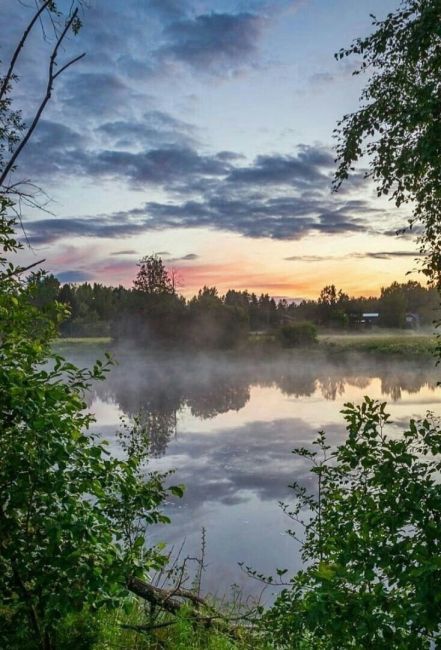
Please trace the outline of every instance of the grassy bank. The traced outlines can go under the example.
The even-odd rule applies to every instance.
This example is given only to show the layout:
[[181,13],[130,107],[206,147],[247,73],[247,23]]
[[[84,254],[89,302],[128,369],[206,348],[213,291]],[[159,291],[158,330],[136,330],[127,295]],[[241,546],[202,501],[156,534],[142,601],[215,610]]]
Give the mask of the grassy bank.
[[[437,340],[436,336],[430,333],[412,333],[391,331],[384,333],[370,333],[351,334],[341,333],[323,333],[318,335],[318,344],[311,348],[304,348],[311,354],[322,352],[332,356],[350,353],[362,353],[370,355],[386,355],[407,358],[428,358],[434,355]],[[77,337],[73,338],[58,338],[55,343],[55,349],[62,354],[75,352],[83,354],[96,354],[101,355],[112,348],[112,339],[108,337]],[[252,352],[256,353],[265,352],[285,354],[303,350],[303,348],[284,349],[276,341],[274,336],[269,334],[257,337],[253,335],[250,339],[249,344],[240,350],[245,354]],[[215,351],[221,355],[223,351]],[[224,351],[227,355],[232,351]]]
[[231,633],[223,631],[214,624],[199,623],[195,620],[194,611],[184,609],[177,617],[157,612],[151,617],[149,609],[138,600],[129,598],[125,606],[105,611],[101,610],[98,614],[83,614],[69,618],[61,632],[60,640],[65,650],[211,650],[270,650],[260,633],[238,623],[231,624]]
[[433,355],[436,347],[436,337],[432,334],[418,334],[414,333],[406,334],[392,332],[387,334],[379,333],[373,333],[353,335],[349,334],[325,334],[319,335],[319,347],[323,350],[332,353],[337,354],[354,352],[378,355],[386,355],[408,357],[416,358],[421,357],[427,358]]
[[54,343],[56,348],[62,348],[68,346],[75,346],[79,345],[86,346],[110,346],[112,341],[111,337],[62,337],[55,339]]

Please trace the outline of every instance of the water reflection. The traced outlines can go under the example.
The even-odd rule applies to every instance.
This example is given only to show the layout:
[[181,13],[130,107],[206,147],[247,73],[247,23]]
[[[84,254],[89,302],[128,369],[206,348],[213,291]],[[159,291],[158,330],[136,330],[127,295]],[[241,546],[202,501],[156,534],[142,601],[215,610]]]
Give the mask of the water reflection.
[[[306,358],[300,355],[269,361],[206,356],[193,358],[163,356],[147,357],[134,353],[121,353],[117,354],[118,363],[105,383],[97,385],[92,396],[116,403],[121,411],[129,417],[138,417],[148,436],[152,455],[158,457],[164,454],[170,441],[175,437],[179,414],[186,408],[193,417],[203,420],[214,418],[220,414],[242,410],[250,400],[250,390],[254,386],[275,388],[284,395],[297,399],[319,395],[325,401],[339,401],[350,386],[367,392],[374,378],[378,378],[381,385],[381,395],[394,401],[400,400],[403,392],[416,394],[423,389],[434,391],[438,380],[437,371],[429,365],[423,369],[414,363],[399,361],[384,363],[374,362],[362,357],[350,357],[338,363],[321,358]],[[276,410],[272,415],[275,420],[278,415]]]
[[198,554],[201,527],[206,527],[208,540],[207,573],[204,578],[203,590],[225,594],[232,582],[240,583],[247,594],[261,587],[248,582],[236,564],[243,561],[265,573],[274,573],[277,566],[294,571],[300,567],[299,546],[283,531],[292,525],[277,506],[278,501],[290,499],[289,484],[296,480],[314,489],[307,464],[289,452],[296,446],[309,446],[318,429],[325,429],[330,444],[338,444],[346,433],[340,411],[346,401],[360,401],[364,394],[389,400],[396,434],[415,416],[423,416],[427,409],[437,410],[439,370],[428,364],[425,368],[412,362],[387,360],[374,362],[360,355],[332,361],[316,356],[294,355],[268,360],[235,359],[224,356],[184,358],[166,356],[144,357],[136,353],[123,352],[116,355],[119,361],[106,382],[95,386],[91,406],[97,414],[97,427],[116,448],[119,443],[115,433],[119,415],[138,416],[147,429],[153,455],[152,468],[162,471],[176,470],[172,480],[187,485],[183,501],[172,501],[167,507],[172,523],[156,532],[156,539],[178,546],[186,539],[186,552],[193,556]]

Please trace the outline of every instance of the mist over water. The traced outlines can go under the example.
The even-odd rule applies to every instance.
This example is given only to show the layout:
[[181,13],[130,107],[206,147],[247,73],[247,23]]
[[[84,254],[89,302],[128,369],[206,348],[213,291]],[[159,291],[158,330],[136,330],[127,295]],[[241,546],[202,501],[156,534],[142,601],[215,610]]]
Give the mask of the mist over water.
[[[185,497],[166,505],[172,524],[155,530],[153,538],[178,547],[185,537],[185,554],[198,554],[202,526],[207,530],[207,567],[202,587],[205,592],[225,594],[233,582],[239,584],[247,594],[260,592],[261,586],[245,576],[238,566],[241,561],[264,573],[274,573],[277,567],[293,571],[300,567],[299,545],[284,532],[294,524],[278,508],[278,502],[290,500],[289,484],[296,479],[312,486],[307,464],[290,452],[295,446],[309,446],[319,430],[324,428],[332,445],[339,444],[345,437],[344,421],[340,411],[347,401],[360,402],[365,395],[386,401],[392,417],[391,431],[397,435],[412,417],[420,417],[439,408],[441,391],[437,386],[439,371],[431,360],[425,364],[385,357],[373,359],[356,354],[331,359],[314,351],[283,354],[273,358],[255,359],[223,354],[184,356],[166,354],[146,355],[136,349],[114,351],[117,362],[106,381],[95,385],[90,395],[90,408],[97,416],[96,429],[108,439],[114,452],[120,453],[120,440],[116,434],[121,416],[138,417],[148,432],[151,449],[150,470],[176,470],[169,482],[186,484]],[[271,589],[267,589],[266,599],[271,599]]]

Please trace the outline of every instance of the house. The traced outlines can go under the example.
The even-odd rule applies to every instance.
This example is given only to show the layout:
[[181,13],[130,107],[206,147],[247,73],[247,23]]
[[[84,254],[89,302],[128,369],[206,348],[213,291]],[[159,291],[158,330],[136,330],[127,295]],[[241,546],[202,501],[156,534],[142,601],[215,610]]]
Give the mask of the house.
[[379,319],[379,313],[377,312],[364,312],[366,313],[362,313],[361,324],[365,327],[371,328],[374,325],[378,325]]
[[420,325],[420,318],[418,314],[408,312],[410,313],[406,313],[405,318],[405,325],[406,329],[419,329]]

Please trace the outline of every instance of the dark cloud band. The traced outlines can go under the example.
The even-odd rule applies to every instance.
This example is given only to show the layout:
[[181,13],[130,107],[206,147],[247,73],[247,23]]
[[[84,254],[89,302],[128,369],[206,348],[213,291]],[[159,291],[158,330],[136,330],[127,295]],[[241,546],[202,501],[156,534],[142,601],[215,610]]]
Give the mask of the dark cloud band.
[[330,187],[332,172],[332,153],[323,147],[301,145],[295,155],[258,156],[254,162],[246,165],[240,157],[222,152],[218,154],[202,154],[190,147],[173,146],[138,152],[104,149],[94,155],[75,146],[75,139],[70,130],[45,123],[40,134],[40,144],[44,141],[48,142],[51,128],[57,133],[57,141],[52,146],[50,171],[62,174],[64,165],[89,178],[123,179],[132,186],[141,189],[153,186],[171,192],[174,197],[173,201],[149,201],[140,207],[125,211],[79,219],[44,219],[28,224],[28,236],[37,244],[67,236],[81,236],[119,238],[154,230],[163,230],[171,228],[208,228],[233,232],[255,238],[262,237],[291,240],[298,239],[315,232],[337,234],[375,231],[375,222],[383,212],[365,200],[332,194]]

